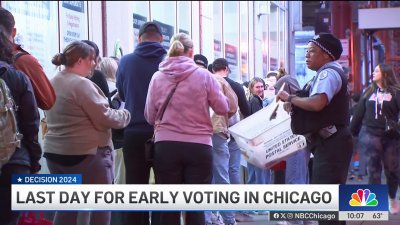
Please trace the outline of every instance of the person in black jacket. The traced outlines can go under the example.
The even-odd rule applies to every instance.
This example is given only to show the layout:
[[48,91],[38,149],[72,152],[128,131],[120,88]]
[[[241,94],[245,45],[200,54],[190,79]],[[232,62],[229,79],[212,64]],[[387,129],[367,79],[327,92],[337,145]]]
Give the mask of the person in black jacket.
[[[161,44],[163,39],[159,25],[153,22],[147,22],[142,25],[139,31],[138,44],[134,52],[123,56],[120,61],[116,76],[117,80],[116,84],[121,100],[125,102],[125,107],[131,114],[132,118],[129,124],[125,129],[124,136],[123,152],[126,172],[126,184],[148,184],[152,163],[145,161],[145,142],[153,136],[153,127],[146,120],[144,116],[144,111],[149,84],[153,75],[158,69],[160,63],[163,59],[167,52]],[[123,219],[123,224],[127,225],[133,222],[138,225],[149,225],[149,212],[126,212]]]
[[359,147],[367,155],[368,179],[368,184],[381,184],[382,164],[387,181],[389,197],[390,197],[390,213],[395,214],[400,213],[400,206],[396,196],[398,185],[400,181],[399,172],[400,153],[398,148],[399,144],[400,134],[387,132],[387,126],[392,121],[396,128],[399,120],[400,96],[400,86],[390,65],[384,64],[378,64],[373,73],[373,82],[366,90],[358,104],[352,119],[350,126],[353,136],[358,137]]
[[105,74],[100,70],[96,69],[96,67],[98,64],[100,60],[99,51],[97,44],[89,40],[81,40],[95,49],[95,54],[96,60],[95,58],[96,65],[94,66],[92,75],[89,77],[87,77],[101,89],[107,99],[108,98],[112,96],[109,96],[109,89],[106,78]]
[[12,62],[12,43],[7,37],[2,26],[0,26],[0,78],[4,80],[8,87],[15,104],[19,108],[16,111],[16,117],[18,129],[23,136],[21,142],[21,146],[16,148],[16,150],[7,163],[1,167],[0,184],[0,218],[1,224],[16,224],[20,212],[11,210],[11,176],[14,174],[24,174],[37,173],[41,168],[39,161],[42,154],[42,149],[38,142],[39,120],[39,112],[31,83],[27,76],[22,72],[17,70],[10,65]]
[[[340,64],[336,62],[341,56],[343,49],[340,40],[332,34],[328,33],[320,33],[311,39],[308,44],[305,58],[307,66],[310,69],[318,73],[311,82],[308,90],[305,90],[307,96],[299,96],[291,94],[285,91],[280,91],[277,96],[283,101],[290,103],[292,107],[291,122],[292,131],[296,134],[304,134],[308,139],[310,144],[314,146],[313,151],[314,157],[311,184],[346,184],[348,170],[352,154],[353,144],[352,136],[348,127],[350,119],[349,112],[349,97],[347,87],[347,78]],[[346,221],[319,221],[319,225],[345,225]]]

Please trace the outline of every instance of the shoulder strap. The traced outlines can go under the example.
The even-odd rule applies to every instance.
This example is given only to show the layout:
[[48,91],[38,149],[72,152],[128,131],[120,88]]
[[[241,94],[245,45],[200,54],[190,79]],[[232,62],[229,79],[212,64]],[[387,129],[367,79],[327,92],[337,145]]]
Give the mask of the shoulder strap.
[[21,56],[26,55],[29,53],[22,51],[20,51],[14,55],[13,56],[13,63],[15,63]]
[[109,93],[109,98],[110,98],[118,92],[118,89],[117,89],[113,90],[113,91]]
[[5,67],[1,67],[0,65],[0,78],[7,70],[7,68]]
[[171,91],[167,97],[166,101],[164,103],[161,108],[161,112],[159,122],[160,123],[162,119],[167,106],[169,104],[170,100],[174,93],[179,83],[177,83]]

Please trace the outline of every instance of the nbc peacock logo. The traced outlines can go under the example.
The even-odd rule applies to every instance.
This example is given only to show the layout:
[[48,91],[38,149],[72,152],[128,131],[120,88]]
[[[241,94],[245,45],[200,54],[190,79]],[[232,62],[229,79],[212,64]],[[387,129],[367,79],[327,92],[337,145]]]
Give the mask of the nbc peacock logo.
[[378,201],[376,198],[376,197],[375,193],[373,193],[368,189],[359,189],[358,188],[357,193],[353,193],[351,196],[352,198],[349,202],[350,206],[376,206],[378,205]]

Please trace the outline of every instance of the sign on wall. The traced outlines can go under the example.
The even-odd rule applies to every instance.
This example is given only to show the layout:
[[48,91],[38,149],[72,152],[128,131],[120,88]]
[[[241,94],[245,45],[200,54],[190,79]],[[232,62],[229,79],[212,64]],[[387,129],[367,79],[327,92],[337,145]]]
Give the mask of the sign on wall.
[[58,31],[58,18],[57,1],[2,1],[2,6],[13,14],[15,21],[15,25],[17,32],[16,36],[14,39],[16,43],[29,52],[37,59],[44,69],[47,76],[50,78],[56,73],[55,67],[51,62],[52,57],[59,52]]
[[70,43],[74,41],[87,40],[88,38],[88,33],[87,10],[87,5],[85,1],[62,1],[60,4],[60,25],[61,23],[60,29],[61,41],[60,41],[62,49]]
[[214,59],[220,58],[222,57],[221,54],[222,54],[221,51],[221,41],[214,39]]
[[229,76],[232,79],[236,81],[241,81],[239,74],[238,67],[238,51],[236,46],[228,44],[225,44],[225,58],[227,61],[229,65],[231,72]]
[[174,27],[170,25],[154,20],[154,22],[158,24],[160,26],[162,35],[163,35],[163,40],[162,44],[165,49],[168,50],[170,46],[170,41],[171,39],[174,34]]
[[134,37],[133,39],[134,47],[136,47],[138,43],[137,37],[138,39],[140,27],[146,22],[147,22],[147,17],[137,14],[133,13],[133,25]]

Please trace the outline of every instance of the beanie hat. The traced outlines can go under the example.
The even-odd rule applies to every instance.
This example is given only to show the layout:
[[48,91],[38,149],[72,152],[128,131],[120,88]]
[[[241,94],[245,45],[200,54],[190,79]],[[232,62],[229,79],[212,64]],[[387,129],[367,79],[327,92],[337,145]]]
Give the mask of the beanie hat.
[[193,57],[195,63],[202,66],[207,69],[208,64],[208,60],[207,59],[204,55],[200,54],[198,54],[194,55],[194,59]]
[[309,41],[315,44],[319,47],[326,53],[334,60],[338,60],[339,59],[341,55],[343,50],[342,47],[340,40],[330,33],[319,33],[319,34]]

